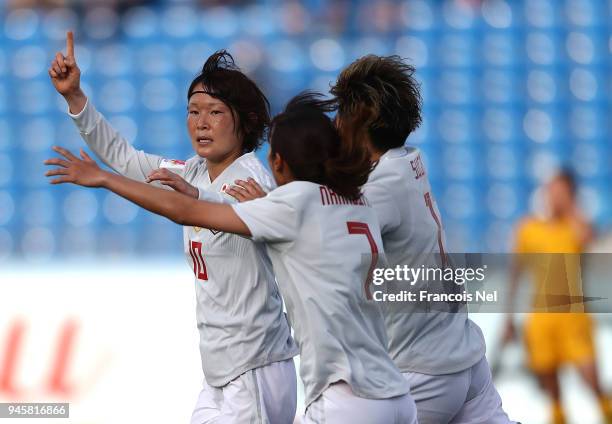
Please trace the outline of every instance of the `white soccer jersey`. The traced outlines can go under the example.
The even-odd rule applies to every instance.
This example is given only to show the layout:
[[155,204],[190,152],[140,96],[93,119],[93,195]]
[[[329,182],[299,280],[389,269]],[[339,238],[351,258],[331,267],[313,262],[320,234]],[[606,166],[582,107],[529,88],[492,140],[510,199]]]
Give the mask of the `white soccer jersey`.
[[[282,309],[282,301],[275,282],[270,261],[265,251],[265,247],[246,238],[231,234],[192,227],[184,227],[185,255],[190,268],[194,270],[197,302],[196,311],[203,371],[208,384],[217,387],[222,386],[245,371],[296,356],[298,349],[290,334],[290,329]],[[144,181],[151,172],[161,166],[169,167],[174,171],[180,171],[181,162],[165,160],[161,157],[136,150],[88,103],[79,115],[71,115],[87,144],[103,162],[119,173],[136,180]],[[231,203],[236,201],[223,191],[237,179],[254,178],[266,191],[274,188],[274,181],[253,153],[247,153],[228,166],[211,184],[206,165],[206,160],[197,156],[187,160],[180,175],[200,190],[200,198],[213,197],[219,201]]]
[[383,253],[375,211],[362,201],[355,205],[325,187],[310,182],[296,181],[277,188],[265,197],[232,206],[251,232],[253,240],[266,242],[268,250],[300,351],[300,374],[305,386],[306,407],[312,402],[332,383],[342,381],[348,383],[357,396],[373,399],[384,399],[409,393],[409,386],[386,352],[386,337],[382,313],[378,304],[366,301],[365,283],[378,255]]
[[[431,261],[435,254],[439,254],[444,247],[444,233],[439,211],[433,196],[419,150],[415,148],[401,147],[388,150],[380,159],[363,189],[365,196],[378,214],[384,248],[389,267],[393,268],[398,265],[419,268],[423,265],[430,266],[435,265],[423,261]],[[435,375],[448,374],[464,370],[479,362],[485,353],[484,339],[478,326],[468,319],[466,312],[450,313],[433,311],[409,313],[412,305],[406,304],[404,311],[398,311],[396,304],[386,309],[385,320],[389,342],[389,353],[402,372],[416,372]]]

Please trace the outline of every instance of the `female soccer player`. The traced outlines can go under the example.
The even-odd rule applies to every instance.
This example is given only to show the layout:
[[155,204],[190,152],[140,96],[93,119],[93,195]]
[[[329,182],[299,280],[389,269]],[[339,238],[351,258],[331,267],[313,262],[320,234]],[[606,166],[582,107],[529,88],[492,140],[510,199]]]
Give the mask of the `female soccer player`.
[[[384,247],[390,268],[407,266],[414,268],[443,266],[441,259],[447,257],[444,248],[444,233],[439,212],[432,194],[426,171],[418,149],[404,146],[405,139],[421,122],[420,110],[421,102],[418,84],[413,77],[414,69],[397,57],[382,57],[369,55],[354,62],[343,71],[331,91],[338,110],[336,121],[345,143],[364,146],[370,153],[371,162],[376,165],[364,187],[364,194],[376,212],[380,223]],[[502,407],[501,399],[492,382],[490,370],[484,356],[485,346],[481,332],[462,309],[452,313],[439,310],[426,310],[421,305],[403,304],[399,308],[395,306],[385,308],[385,319],[389,342],[389,353],[411,385],[411,393],[416,403],[419,424],[478,423],[504,424],[510,422]],[[245,201],[265,195],[262,188],[254,181],[237,181],[227,192],[240,201]]]
[[[377,213],[380,223],[384,247],[390,267],[407,265],[412,268],[430,266],[440,258],[445,262],[444,235],[442,224],[419,150],[404,146],[406,139],[421,123],[421,100],[418,83],[413,77],[414,69],[396,56],[386,57],[368,55],[357,60],[342,71],[331,91],[337,103],[337,122],[344,141],[364,144],[376,166],[364,187],[364,194]],[[385,319],[389,342],[389,354],[411,384],[411,391],[417,406],[419,424],[464,423],[506,424],[510,422],[502,407],[501,399],[492,383],[491,374],[485,356],[485,346],[481,331],[478,326],[468,319],[466,311],[461,309],[455,313],[422,309],[413,313],[386,307]]]
[[[514,300],[522,276],[527,273],[533,281],[533,311],[527,317],[524,328],[524,336],[528,365],[551,400],[550,422],[554,424],[567,424],[562,401],[564,389],[559,381],[559,371],[564,366],[573,365],[598,401],[603,423],[612,424],[612,400],[602,387],[599,376],[594,338],[593,318],[584,309],[580,254],[595,237],[592,225],[581,210],[578,202],[576,181],[571,171],[562,169],[544,187],[548,216],[523,218],[517,229],[515,239],[515,253],[519,254],[513,265],[510,282],[510,299]],[[506,341],[517,335],[513,323],[514,302],[509,302],[510,313],[507,318],[505,335]]]
[[[258,422],[293,423],[296,408],[297,384],[293,358],[299,351],[291,336],[269,258],[262,245],[233,234],[184,225],[185,256],[194,273],[197,303],[196,312],[202,362],[205,379],[192,418],[192,424],[213,422],[232,423]],[[258,147],[265,128],[269,122],[269,106],[266,98],[256,85],[235,66],[231,56],[222,51],[209,56],[202,70],[189,86],[187,126],[196,155],[181,166],[184,179],[162,167],[177,163],[134,149],[98,112],[80,89],[80,72],[75,60],[72,33],[67,34],[67,57],[58,52],[49,71],[53,84],[66,100],[73,118],[87,144],[105,163],[119,173],[137,181],[156,181],[194,197],[211,197],[219,201],[224,199],[224,187],[238,178],[253,178],[270,190],[275,183],[252,151]]]
[[321,103],[314,95],[304,94],[293,99],[282,113],[272,120],[270,132],[270,165],[279,188],[260,199],[232,205],[199,201],[179,193],[163,190],[103,171],[81,150],[82,161],[60,147],[54,149],[66,158],[47,161],[60,167],[46,173],[56,177],[50,183],[72,183],[93,187],[104,187],[149,210],[183,225],[192,225],[241,235],[266,244],[300,349],[302,378],[306,393],[306,423],[416,423],[416,414],[407,383],[387,354],[383,319],[378,305],[367,301],[368,280],[378,257],[382,252],[377,219],[373,211],[360,195],[360,187],[367,179],[371,164],[364,151],[356,146],[342,145],[333,123],[324,113]]

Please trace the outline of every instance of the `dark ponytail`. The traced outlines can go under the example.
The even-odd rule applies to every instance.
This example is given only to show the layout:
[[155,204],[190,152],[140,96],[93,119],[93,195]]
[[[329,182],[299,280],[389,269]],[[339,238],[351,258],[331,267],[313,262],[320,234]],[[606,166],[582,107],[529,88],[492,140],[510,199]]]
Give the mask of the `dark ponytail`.
[[289,101],[284,111],[272,119],[270,133],[270,144],[272,153],[278,153],[289,166],[296,180],[308,181],[327,186],[340,195],[356,201],[361,195],[360,188],[366,183],[371,167],[369,155],[361,143],[353,142],[342,143],[339,134],[332,121],[325,113],[331,111],[334,105],[328,101],[324,100],[322,94],[311,92],[303,92]]

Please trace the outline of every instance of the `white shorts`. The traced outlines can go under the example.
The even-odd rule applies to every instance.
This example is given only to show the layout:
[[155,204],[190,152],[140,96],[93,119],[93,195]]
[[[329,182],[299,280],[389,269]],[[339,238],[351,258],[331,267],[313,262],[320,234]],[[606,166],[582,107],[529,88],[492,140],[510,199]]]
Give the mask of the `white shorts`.
[[292,424],[295,416],[297,400],[297,386],[296,371],[293,359],[277,362],[246,372],[221,388],[213,387],[207,384],[205,379],[191,419],[191,424]]
[[409,382],[411,387],[411,393],[416,403],[419,424],[504,424],[513,423],[502,409],[502,400],[493,384],[490,369],[485,357],[477,364],[466,370],[454,374],[438,375],[429,375],[411,372],[403,374]]
[[307,424],[417,424],[415,403],[409,394],[386,399],[369,399],[356,396],[348,384],[342,382],[331,385],[313,402],[309,405],[301,422]]

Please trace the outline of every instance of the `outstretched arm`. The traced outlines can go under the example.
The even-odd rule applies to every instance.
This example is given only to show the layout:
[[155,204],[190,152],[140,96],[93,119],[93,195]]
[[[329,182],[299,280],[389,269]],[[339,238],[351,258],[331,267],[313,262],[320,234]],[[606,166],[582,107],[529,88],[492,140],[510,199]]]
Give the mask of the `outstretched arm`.
[[62,95],[68,104],[70,115],[78,129],[83,139],[100,160],[120,174],[136,180],[149,182],[156,181],[175,190],[191,196],[197,198],[197,190],[181,177],[166,170],[160,168],[162,157],[136,149],[97,111],[80,87],[80,79],[81,73],[77,63],[74,47],[74,35],[70,30],[66,36],[66,56],[61,52],[57,52],[48,71],[52,82],[58,93]]
[[53,184],[71,183],[88,187],[100,187],[105,188],[154,213],[165,217],[180,225],[195,226],[248,236],[252,236],[249,230],[230,205],[206,202],[191,198],[180,193],[162,189],[102,170],[85,152],[81,149],[81,160],[67,150],[60,147],[52,148],[65,158],[56,158],[45,161],[46,165],[55,165],[59,167],[47,172],[45,176],[52,176],[57,177],[49,181]]

